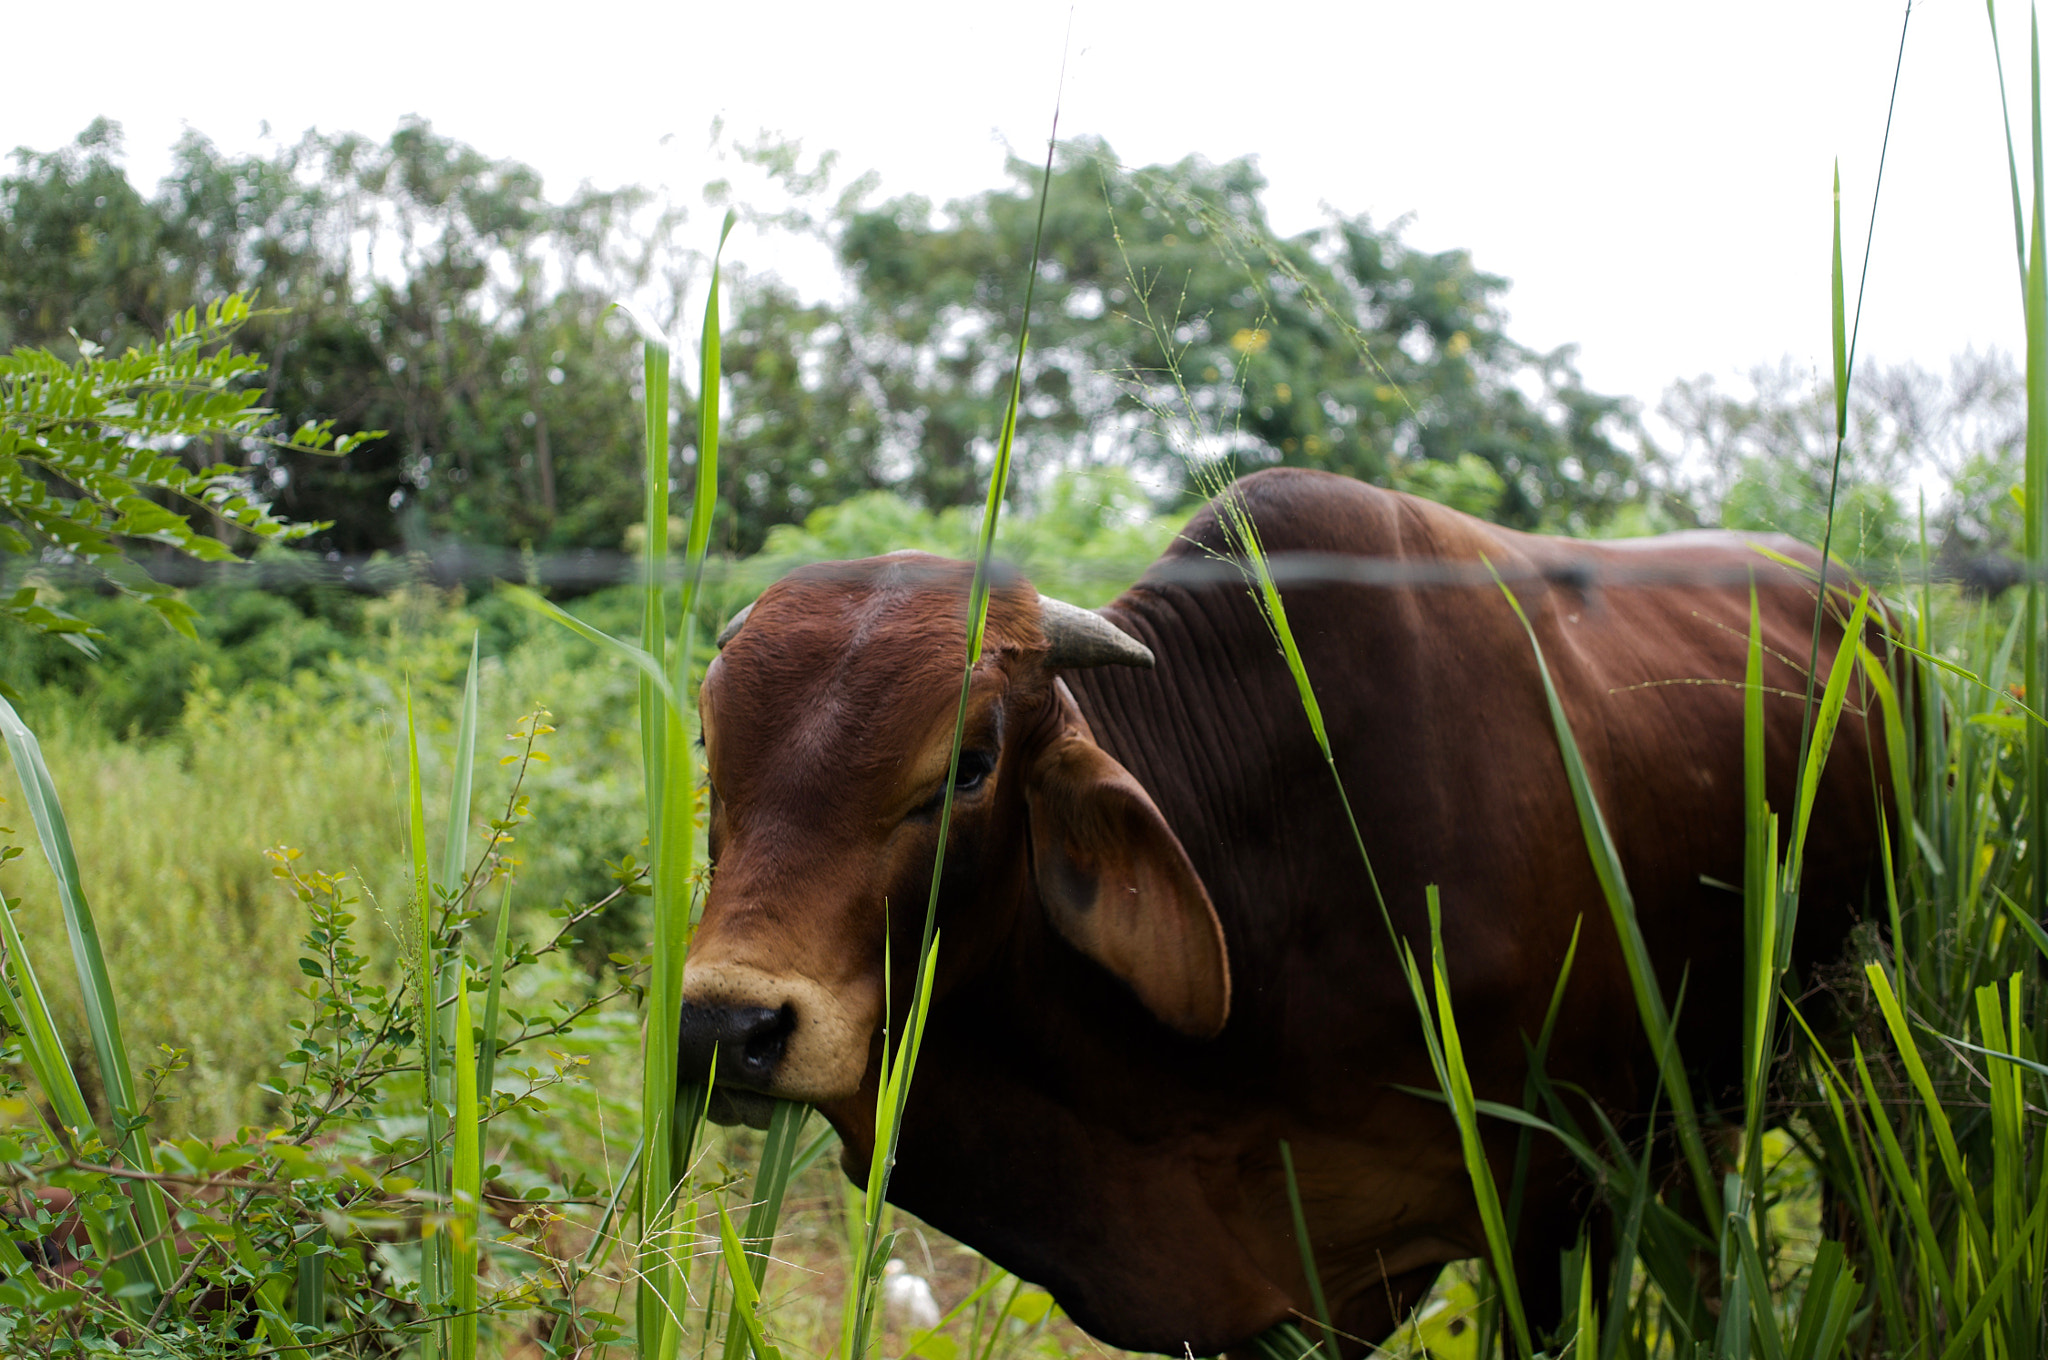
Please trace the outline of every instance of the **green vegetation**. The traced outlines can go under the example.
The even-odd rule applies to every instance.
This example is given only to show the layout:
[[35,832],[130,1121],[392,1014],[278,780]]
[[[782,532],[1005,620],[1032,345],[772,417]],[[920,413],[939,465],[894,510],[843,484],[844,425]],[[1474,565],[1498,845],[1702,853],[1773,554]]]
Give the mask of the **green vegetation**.
[[[1699,1111],[1648,960],[1630,955],[1646,1035],[1663,1057],[1662,1140],[1634,1141],[1548,1083],[1539,1054],[1521,1107],[1479,1099],[1464,1068],[1443,940],[1398,941],[1492,1245],[1388,1344],[1397,1355],[2038,1357],[2048,1351],[2047,727],[2040,715],[2048,513],[2048,192],[2035,146],[2030,238],[2013,178],[2029,345],[2024,387],[1994,357],[1938,381],[1904,370],[1853,381],[1847,345],[1818,393],[1767,369],[1734,395],[1701,380],[1676,386],[1663,412],[1703,474],[1659,454],[1622,404],[1582,389],[1566,353],[1533,354],[1502,331],[1499,279],[1351,217],[1292,241],[1271,239],[1249,163],[1122,169],[1103,145],[1068,147],[1003,189],[946,207],[853,194],[789,219],[833,244],[854,288],[843,306],[815,306],[703,258],[636,249],[679,225],[681,210],[628,190],[548,204],[534,175],[407,124],[386,144],[311,136],[272,159],[225,160],[195,137],[156,199],[128,186],[106,126],[0,180],[0,338],[61,347],[0,360],[0,550],[36,562],[9,599],[0,722],[21,787],[0,854],[0,1201],[0,1346],[10,1354],[650,1355],[1003,1357],[1080,1348],[1048,1297],[893,1213],[886,1184],[939,949],[930,910],[909,1026],[886,1041],[871,1175],[848,1188],[803,1107],[779,1103],[765,1136],[705,1126],[706,1089],[676,1088],[674,1026],[703,864],[693,698],[711,627],[794,563],[912,547],[977,558],[972,657],[994,555],[1084,604],[1113,595],[1172,535],[1174,503],[1270,460],[1331,466],[1522,526],[1609,534],[1699,521],[1785,529],[1881,565],[2023,551],[2026,590],[1993,600],[1923,581],[1878,600],[1834,577],[1830,608],[1891,619],[1891,655],[1848,648],[1814,684],[1813,754],[1841,721],[1883,723],[1898,763],[1887,917],[1820,979],[1788,971],[1812,781],[1791,809],[1764,805],[1760,739],[1750,746],[1742,1105]],[[1598,1189],[1588,1233],[1614,1248],[1605,1276],[1584,1244],[1562,1262],[1568,1316],[1555,1336],[1534,1332],[1510,1260],[1519,1171],[1487,1164],[1489,1120],[1562,1142]],[[478,595],[433,585],[409,552],[446,538],[540,551],[628,548],[639,581],[562,603],[517,586]],[[223,579],[181,595],[135,565],[150,543],[207,560],[310,534],[323,551],[389,554],[356,584],[315,579],[269,594]],[[1638,944],[1627,885],[1554,697],[1558,740],[1612,915],[1591,923]],[[696,383],[672,382],[666,345],[603,313],[609,297],[653,298],[651,335],[671,332],[698,277],[707,285]],[[916,1261],[957,1302],[937,1328],[891,1328],[881,1286],[894,1258]],[[771,143],[747,151],[804,206],[821,201],[831,170]],[[1253,579],[1312,716],[1316,698],[1253,534],[1239,526]],[[1901,503],[1901,472],[1931,455],[1955,491],[1927,517]],[[1272,1360],[1328,1352],[1329,1319],[1257,1339]],[[331,250],[357,230],[400,247],[388,271]],[[1844,1038],[1809,1019],[1802,986],[1830,994]],[[71,1262],[60,1278],[31,1272],[23,1243]],[[1760,732],[1759,638],[1752,633],[1749,718]],[[1881,694],[1867,713],[1848,705],[1852,678]]]
[[[247,442],[258,459],[283,454],[344,456],[372,435],[332,436],[332,421],[304,423],[286,439],[262,435],[274,413],[257,405],[261,393],[250,385],[265,365],[226,346],[251,313],[246,299],[233,295],[171,317],[161,342],[153,338],[112,358],[89,340],[77,339],[79,359],[68,365],[46,350],[18,349],[0,359],[0,554],[37,561],[58,560],[85,570],[95,580],[143,602],[174,629],[192,635],[192,611],[170,588],[134,566],[124,545],[146,545],[213,562],[237,560],[227,543],[193,530],[188,513],[166,508],[159,500],[216,520],[225,536],[281,543],[303,538],[319,526],[287,524],[256,499],[243,469],[219,462],[191,469],[162,449],[171,443],[202,452],[226,439]],[[52,607],[33,579],[0,598],[0,620],[62,637],[87,655],[94,654],[92,625]]]
[[[536,174],[407,122],[385,142],[313,134],[268,156],[230,157],[189,135],[153,197],[127,182],[117,127],[97,122],[70,148],[20,155],[0,184],[0,345],[70,346],[70,331],[114,354],[157,335],[183,308],[229,292],[261,299],[242,339],[269,361],[259,400],[287,429],[317,417],[348,433],[389,430],[338,462],[227,439],[216,452],[292,519],[326,522],[313,546],[352,555],[453,541],[551,553],[616,549],[638,517],[637,361],[628,329],[604,309],[624,297],[672,331],[708,275],[708,258],[665,242],[689,238],[686,206],[629,189],[548,201]],[[1024,472],[1010,493],[1027,505],[1054,466],[1138,466],[1173,500],[1193,486],[1187,456],[1247,467],[1278,460],[1430,485],[1431,464],[1477,458],[1500,478],[1480,505],[1515,524],[1595,528],[1625,505],[1665,503],[1669,478],[1622,401],[1584,390],[1565,351],[1536,354],[1504,331],[1505,280],[1476,268],[1464,251],[1416,251],[1391,227],[1351,215],[1286,242],[1269,236],[1251,162],[1123,168],[1106,145],[1062,147],[1046,204],[1044,273],[1016,438]],[[793,145],[735,147],[791,205],[775,222],[829,246],[850,287],[844,303],[805,302],[773,278],[728,278],[723,467],[713,544],[747,554],[773,529],[864,491],[893,490],[930,512],[983,502],[1036,217],[1033,168],[1014,164],[1018,184],[941,207],[914,197],[875,201],[867,180],[834,191],[831,157],[805,162]],[[1149,411],[1171,401],[1169,366],[1187,383],[1221,442],[1196,452],[1166,443]],[[693,398],[675,390],[671,467],[687,491],[697,457]],[[1133,318],[1138,287],[1173,312],[1159,336]]]

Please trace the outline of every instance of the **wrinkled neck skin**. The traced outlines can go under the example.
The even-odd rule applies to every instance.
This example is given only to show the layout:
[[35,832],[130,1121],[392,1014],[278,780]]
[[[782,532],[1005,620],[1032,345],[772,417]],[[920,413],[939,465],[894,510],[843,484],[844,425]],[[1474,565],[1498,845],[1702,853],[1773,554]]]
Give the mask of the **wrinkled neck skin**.
[[[940,967],[888,1196],[1018,1274],[1043,1285],[1088,1332],[1126,1349],[1207,1355],[1241,1345],[1309,1299],[1277,1149],[1289,1141],[1319,1269],[1338,1327],[1369,1338],[1386,1334],[1443,1262],[1471,1255],[1480,1247],[1477,1221],[1430,1219],[1418,1206],[1469,1201],[1450,1121],[1425,1103],[1386,1089],[1388,1079],[1429,1086],[1427,1061],[1395,1039],[1416,1029],[1405,985],[1380,949],[1358,959],[1361,983],[1384,1002],[1349,1008],[1344,1023],[1379,1031],[1371,1083],[1343,1081],[1349,1055],[1333,1050],[1315,1017],[1294,1017],[1308,1047],[1290,1044],[1283,989],[1244,984],[1277,977],[1286,960],[1257,956],[1273,932],[1250,929],[1247,916],[1285,884],[1281,862],[1301,849],[1279,826],[1288,810],[1272,804],[1250,817],[1270,833],[1264,846],[1185,844],[1222,917],[1239,986],[1230,1022],[1215,1040],[1188,1039],[1159,1024],[1124,986],[1058,937],[1041,911],[1026,837],[1001,847],[952,845],[939,912]],[[1032,740],[1048,740],[1077,710],[1097,743],[1131,770],[1177,826],[1246,826],[1247,810],[1201,792],[1246,787],[1213,766],[1292,770],[1327,780],[1305,724],[1243,725],[1232,707],[1174,693],[1171,674],[1106,669],[1067,674],[1072,709],[1050,688],[1028,727]],[[1272,643],[1232,609],[1215,618],[1173,617],[1200,610],[1200,597],[1138,590],[1105,612],[1121,627],[1148,644],[1192,634],[1211,650],[1200,675],[1230,674],[1234,649],[1267,661]],[[872,1146],[879,1035],[858,1095],[819,1107],[843,1136],[847,1173],[864,1181]],[[903,1033],[922,917],[894,913],[891,1036]],[[1416,1121],[1442,1124],[1445,1137],[1416,1138]],[[955,875],[979,863],[973,882]]]

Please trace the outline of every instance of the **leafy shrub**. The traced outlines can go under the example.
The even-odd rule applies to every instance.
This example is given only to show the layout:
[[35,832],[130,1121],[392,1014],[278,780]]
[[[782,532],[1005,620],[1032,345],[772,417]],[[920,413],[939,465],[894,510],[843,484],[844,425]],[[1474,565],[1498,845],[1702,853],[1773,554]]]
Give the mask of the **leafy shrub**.
[[[308,422],[284,438],[263,434],[273,417],[250,380],[265,370],[261,360],[235,352],[228,342],[251,315],[249,300],[238,294],[172,317],[162,341],[143,344],[111,357],[90,340],[78,339],[80,359],[68,364],[46,349],[17,349],[0,358],[0,555],[79,564],[119,594],[144,603],[175,629],[190,635],[192,611],[173,591],[134,566],[128,543],[147,543],[207,562],[237,560],[227,540],[237,533],[263,541],[292,542],[319,527],[277,519],[259,496],[247,469],[218,462],[187,468],[183,451],[209,449],[222,440],[291,452],[344,454],[370,434],[334,438],[331,423]],[[64,637],[90,655],[93,626],[53,606],[40,583],[28,580],[0,598],[0,620]],[[205,513],[224,530],[220,539],[201,532],[190,521],[194,513]]]

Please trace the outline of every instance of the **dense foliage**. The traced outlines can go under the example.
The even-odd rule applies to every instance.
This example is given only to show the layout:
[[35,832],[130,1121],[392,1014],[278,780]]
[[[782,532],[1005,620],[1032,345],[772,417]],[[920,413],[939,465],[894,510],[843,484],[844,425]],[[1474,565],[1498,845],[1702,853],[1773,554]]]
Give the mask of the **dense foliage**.
[[[271,362],[258,390],[285,427],[331,418],[342,431],[389,430],[337,463],[290,450],[246,470],[286,516],[328,522],[316,546],[352,554],[440,539],[550,550],[617,547],[634,518],[632,397],[639,374],[622,326],[602,315],[613,297],[647,300],[659,324],[673,323],[704,261],[670,245],[686,214],[642,190],[582,191],[556,204],[530,168],[493,159],[410,121],[384,142],[314,134],[265,155],[226,156],[195,134],[180,144],[171,176],[149,197],[126,180],[117,128],[97,122],[70,148],[19,155],[0,187],[0,347],[68,344],[69,332],[113,352],[157,334],[180,309],[229,291],[253,292],[270,311],[250,319],[244,341]],[[1566,350],[1537,354],[1506,334],[1503,279],[1475,268],[1464,251],[1416,251],[1391,227],[1352,215],[1284,242],[1267,231],[1255,164],[1200,161],[1128,171],[1099,143],[1065,149],[1053,182],[1044,280],[1018,443],[1030,466],[1132,464],[1186,486],[1185,455],[1246,467],[1281,460],[1430,488],[1448,480],[1474,508],[1519,525],[1595,528],[1619,506],[1654,498],[1652,456],[1624,402],[1585,390]],[[844,304],[804,302],[774,279],[731,279],[721,545],[751,552],[773,527],[860,491],[889,488],[934,511],[981,497],[996,428],[1002,357],[1013,344],[1034,209],[1019,166],[1017,184],[940,207],[911,196],[870,204],[863,184],[822,208],[830,167],[800,170],[791,148],[768,145],[749,152],[803,207],[786,220],[830,243],[851,285]],[[694,422],[681,398],[671,451],[679,480],[691,478]],[[1177,411],[1218,434],[1194,447],[1159,428],[1156,411]]]
[[[1585,390],[1566,350],[1538,354],[1507,336],[1501,304],[1507,280],[1475,268],[1466,251],[1422,252],[1403,243],[1401,223],[1376,228],[1366,217],[1334,215],[1327,226],[1281,241],[1267,228],[1261,198],[1265,183],[1249,160],[1123,169],[1105,144],[1082,142],[1064,150],[1048,191],[1042,306],[1034,316],[1019,448],[1039,468],[1076,458],[1126,460],[1178,477],[1189,458],[1247,468],[1274,461],[1320,467],[1379,482],[1474,454],[1499,475],[1491,516],[1520,526],[1593,527],[1622,503],[1644,499],[1643,444],[1623,402]],[[1037,170],[1013,160],[1015,185],[937,210],[920,198],[897,199],[850,215],[838,238],[841,259],[859,287],[853,318],[902,439],[922,452],[908,482],[926,503],[946,504],[974,494],[1014,340],[1036,213]],[[1199,445],[1177,440],[1162,411],[1212,435]]]
[[[21,349],[0,357],[0,553],[33,563],[63,563],[89,572],[89,578],[144,602],[178,631],[191,636],[193,612],[168,586],[136,568],[129,553],[146,545],[212,563],[238,560],[227,541],[291,542],[320,527],[279,520],[253,489],[250,471],[281,455],[347,455],[366,435],[334,439],[330,422],[305,422],[287,437],[266,435],[273,413],[257,405],[262,362],[226,344],[251,314],[245,298],[233,295],[171,317],[165,335],[115,355],[80,337],[78,360],[68,364],[47,350]],[[31,580],[0,596],[0,619],[61,636],[91,655],[93,626],[54,607],[44,586]],[[193,528],[194,515],[219,528],[219,538]],[[245,465],[219,461],[225,447],[239,454]]]

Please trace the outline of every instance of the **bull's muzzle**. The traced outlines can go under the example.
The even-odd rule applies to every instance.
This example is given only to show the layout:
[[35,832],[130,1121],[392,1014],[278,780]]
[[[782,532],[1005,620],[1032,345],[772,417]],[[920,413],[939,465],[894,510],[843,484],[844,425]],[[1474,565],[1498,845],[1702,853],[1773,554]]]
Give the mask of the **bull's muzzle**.
[[814,1103],[848,1097],[858,1089],[867,1063],[870,1034],[880,1022],[879,1007],[860,985],[832,989],[799,972],[765,970],[747,962],[715,957],[691,959],[678,1024],[677,1075],[682,1084],[702,1084],[709,1078],[712,1090],[710,1113],[715,1122],[763,1125],[775,1099]]

